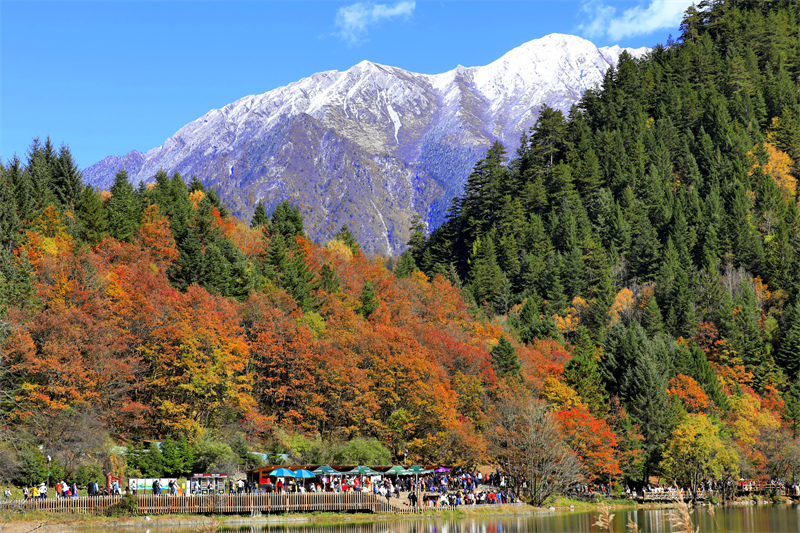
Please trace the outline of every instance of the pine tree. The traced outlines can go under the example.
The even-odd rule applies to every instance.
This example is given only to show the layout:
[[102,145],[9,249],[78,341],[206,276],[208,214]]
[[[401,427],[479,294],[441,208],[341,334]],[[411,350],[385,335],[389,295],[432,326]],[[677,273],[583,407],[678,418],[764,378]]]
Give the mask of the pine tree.
[[250,224],[251,228],[256,228],[260,227],[269,230],[271,226],[271,223],[268,216],[266,215],[266,211],[263,203],[259,201],[256,206],[255,211]]
[[515,349],[504,335],[501,335],[497,345],[493,347],[490,351],[492,358],[492,365],[496,374],[500,377],[518,377],[520,374],[521,366],[518,359],[517,354]]
[[409,252],[414,260],[416,266],[423,258],[423,254],[430,251],[426,237],[426,228],[427,226],[419,215],[415,215],[410,222],[410,235],[407,243]]
[[139,226],[141,213],[138,198],[130,182],[126,170],[118,172],[109,191],[112,196],[107,202],[108,226],[110,235],[118,240],[131,242]]
[[16,200],[14,196],[13,185],[10,179],[7,175],[5,168],[0,163],[0,248],[10,251],[19,243],[21,235],[20,234],[22,227],[17,212]]
[[399,278],[404,278],[409,276],[418,270],[412,254],[410,250],[407,250],[402,253],[394,270],[395,275]]
[[604,418],[608,412],[607,405],[607,396],[604,388],[602,374],[598,364],[600,357],[600,351],[591,339],[586,328],[579,328],[571,359],[564,365],[564,377],[566,381],[581,397],[586,404],[589,410],[595,417]]
[[68,147],[62,144],[58,157],[53,169],[52,181],[52,185],[56,198],[61,205],[68,209],[72,209],[78,202],[84,189],[82,175],[74,161],[71,153]]
[[108,220],[106,210],[100,195],[92,185],[86,185],[83,190],[76,206],[76,211],[79,227],[79,234],[85,241],[91,245],[95,245],[99,244],[108,232]]
[[330,293],[334,293],[340,291],[340,282],[335,270],[333,268],[329,263],[325,263],[322,267],[321,272],[321,279],[320,284],[323,291]]
[[675,423],[675,414],[672,409],[666,392],[667,388],[667,380],[663,370],[648,351],[643,351],[635,360],[627,388],[623,395],[623,400],[634,421],[640,425],[645,441],[645,481],[651,471],[656,468],[660,460],[660,448],[669,435]]
[[163,458],[164,468],[164,473],[170,476],[180,476],[186,469],[177,444],[169,435],[164,438],[161,447],[161,453]]
[[299,208],[292,206],[288,201],[284,201],[277,206],[271,217],[273,231],[282,234],[287,244],[293,245],[296,236],[304,236],[303,221]]
[[355,237],[347,225],[343,225],[340,229],[338,233],[333,238],[342,242],[351,249],[353,253],[360,251],[360,247]]
[[800,370],[800,312],[797,311],[796,306],[793,306],[788,314],[788,327],[775,358],[777,363],[783,368],[790,379],[796,379]]
[[366,319],[367,319],[376,312],[380,304],[375,287],[371,282],[366,281],[363,287],[359,298],[360,302],[359,313]]
[[510,284],[497,262],[494,243],[490,235],[485,238],[476,240],[473,246],[472,267],[470,273],[470,287],[473,295],[478,305],[488,304],[495,313],[501,314],[507,311],[510,303]]
[[528,297],[523,305],[518,318],[516,327],[519,333],[520,339],[526,344],[531,344],[538,339],[552,338],[559,339],[560,335],[551,316],[546,315],[541,315],[534,297]]

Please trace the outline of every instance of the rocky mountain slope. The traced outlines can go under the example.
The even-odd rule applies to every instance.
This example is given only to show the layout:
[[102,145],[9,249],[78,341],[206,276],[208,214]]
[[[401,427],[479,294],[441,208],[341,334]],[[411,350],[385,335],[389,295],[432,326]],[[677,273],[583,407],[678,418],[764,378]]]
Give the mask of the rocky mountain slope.
[[[134,183],[150,180],[159,168],[190,178],[195,174],[207,187],[213,187],[236,215],[249,219],[258,200],[270,210],[286,198],[301,208],[309,235],[322,242],[347,223],[365,250],[398,255],[408,239],[409,220],[418,213],[433,227],[440,225],[450,200],[459,193],[472,167],[494,140],[501,140],[512,154],[522,132],[534,124],[541,104],[566,111],[588,89],[600,83],[607,69],[616,63],[623,49],[616,47],[599,48],[579,37],[553,34],[522,45],[484,67],[458,67],[444,74],[426,75],[364,61],[343,72],[323,72],[260,95],[251,95],[209,113],[180,129],[161,146],[144,153],[133,151],[123,157],[110,156],[84,170],[86,181],[107,188],[119,170],[125,168]],[[647,52],[645,48],[627,51],[637,57]]]

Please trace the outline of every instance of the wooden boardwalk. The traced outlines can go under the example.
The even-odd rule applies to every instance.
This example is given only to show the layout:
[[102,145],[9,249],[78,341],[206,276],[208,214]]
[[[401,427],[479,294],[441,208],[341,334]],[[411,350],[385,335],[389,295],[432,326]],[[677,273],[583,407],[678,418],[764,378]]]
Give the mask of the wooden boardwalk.
[[[755,494],[776,494],[784,496],[795,497],[800,496],[797,491],[783,485],[774,483],[760,483],[752,482],[739,485],[734,493],[739,497]],[[683,491],[673,490],[671,491],[648,491],[637,495],[635,499],[643,501],[656,501],[660,502],[671,501],[682,499],[687,500],[691,500],[691,491]],[[701,490],[697,492],[697,500],[708,500],[714,498],[722,498],[722,491],[706,490]]]
[[[353,492],[343,493],[284,493],[250,494],[198,495],[181,496],[138,494],[134,496],[137,504],[137,514],[146,514],[151,515],[181,513],[198,514],[278,514],[290,512],[367,512],[383,514],[398,514],[413,513],[414,509],[395,500],[387,502],[386,498],[369,493]],[[31,510],[95,514],[100,514],[122,501],[123,497],[105,497],[53,498],[29,500],[13,500],[0,502],[0,509]]]

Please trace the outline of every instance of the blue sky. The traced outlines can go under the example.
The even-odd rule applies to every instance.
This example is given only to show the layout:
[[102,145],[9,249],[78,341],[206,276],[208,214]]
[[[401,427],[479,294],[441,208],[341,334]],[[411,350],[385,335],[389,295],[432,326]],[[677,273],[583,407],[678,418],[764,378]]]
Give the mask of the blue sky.
[[0,158],[5,163],[16,153],[24,162],[32,137],[50,137],[57,147],[66,142],[81,169],[109,155],[122,155],[134,148],[143,152],[160,145],[185,124],[246,95],[263,93],[323,70],[345,70],[364,59],[422,73],[440,73],[456,67],[485,65],[522,43],[556,32],[584,36],[599,45],[648,46],[666,42],[668,35],[677,36],[683,11],[692,3],[685,0],[565,0],[559,1],[405,0],[381,2],[299,1],[25,1],[0,0]]

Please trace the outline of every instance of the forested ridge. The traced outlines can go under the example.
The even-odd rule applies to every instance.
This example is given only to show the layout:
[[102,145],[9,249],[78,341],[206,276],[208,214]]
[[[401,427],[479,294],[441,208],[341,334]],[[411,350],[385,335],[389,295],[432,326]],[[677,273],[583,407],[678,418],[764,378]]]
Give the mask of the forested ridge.
[[[689,485],[705,478],[792,477],[800,467],[800,301],[800,241],[797,180],[800,175],[800,26],[797,1],[701,2],[686,12],[680,37],[637,61],[625,54],[598,89],[589,91],[567,116],[546,107],[514,155],[497,143],[475,167],[443,226],[429,234],[417,219],[407,251],[397,260],[365,256],[347,227],[323,247],[306,239],[299,210],[286,202],[268,215],[261,205],[248,225],[231,217],[214,192],[195,180],[159,171],[152,184],[134,189],[123,170],[107,192],[85,185],[67,147],[34,140],[24,163],[15,158],[0,167],[0,475],[22,482],[41,473],[42,449],[70,474],[101,466],[150,475],[252,461],[247,449],[285,453],[307,463],[374,458],[470,467],[494,463],[530,480],[541,474],[551,490],[578,480],[639,483],[651,475]],[[114,446],[166,439],[192,449],[192,464],[148,463],[142,453],[122,456]],[[561,477],[534,471],[530,457],[549,455]]]

